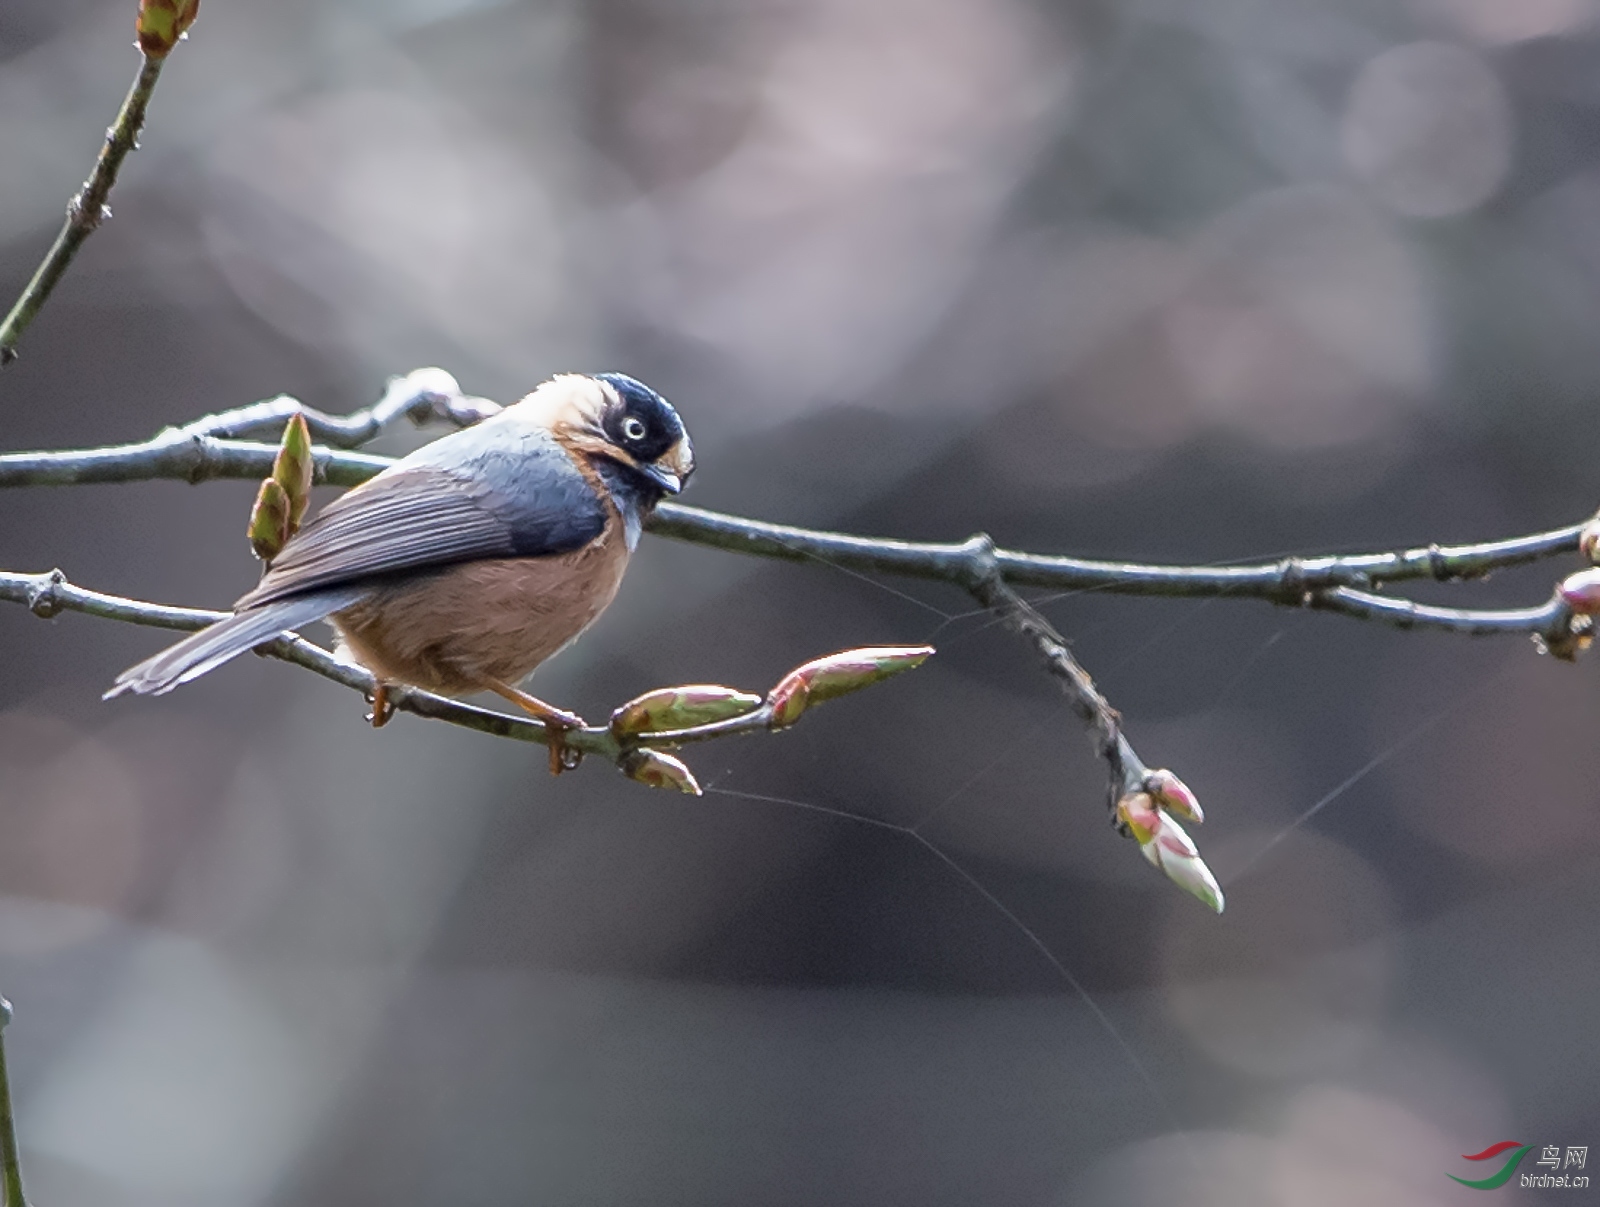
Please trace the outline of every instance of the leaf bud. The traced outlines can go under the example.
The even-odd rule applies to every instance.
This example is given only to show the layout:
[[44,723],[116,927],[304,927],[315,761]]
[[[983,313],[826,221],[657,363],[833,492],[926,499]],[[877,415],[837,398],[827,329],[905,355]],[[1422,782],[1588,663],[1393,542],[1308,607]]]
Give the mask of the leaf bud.
[[251,512],[247,533],[253,551],[258,558],[269,562],[278,555],[289,536],[291,504],[288,496],[281,484],[274,478],[266,478],[261,484]]
[[314,465],[309,428],[303,415],[296,413],[289,420],[285,427],[278,452],[274,461],[273,476],[283,488],[290,503],[290,520],[289,537],[297,532],[309,504],[314,472]]
[[1180,778],[1168,769],[1159,769],[1149,773],[1145,778],[1143,786],[1158,806],[1167,812],[1197,824],[1202,824],[1204,820],[1203,812],[1196,796]]
[[138,46],[148,58],[163,59],[176,45],[196,18],[200,0],[140,0],[136,26]]
[[695,796],[702,796],[702,791],[694,775],[685,763],[670,754],[647,748],[637,748],[624,753],[618,761],[618,766],[628,777],[651,787],[675,790]]
[[611,733],[620,740],[632,735],[685,729],[747,714],[760,707],[762,700],[760,696],[717,685],[687,685],[657,689],[637,697],[621,706],[613,713],[610,724]]
[[772,710],[771,727],[777,729],[793,724],[810,704],[862,689],[918,666],[935,652],[932,646],[892,647],[863,647],[844,651],[813,660],[791,671],[772,689],[767,698]]

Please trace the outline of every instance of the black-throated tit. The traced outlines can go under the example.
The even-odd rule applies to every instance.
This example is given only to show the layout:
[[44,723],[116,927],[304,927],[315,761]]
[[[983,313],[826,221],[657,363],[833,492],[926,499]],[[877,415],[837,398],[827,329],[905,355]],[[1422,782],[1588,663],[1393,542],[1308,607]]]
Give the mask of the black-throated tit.
[[[559,731],[582,726],[582,719],[519,690],[516,684],[590,625],[614,598],[645,517],[665,495],[678,493],[695,468],[691,443],[675,408],[650,388],[624,374],[559,375],[485,422],[433,441],[332,502],[286,544],[256,587],[237,600],[233,614],[122,673],[106,695],[164,693],[289,630],[330,618],[350,655],[378,679],[373,722],[386,719],[384,686],[403,683],[446,694],[495,691]],[[552,768],[559,769],[560,740],[552,743]]]

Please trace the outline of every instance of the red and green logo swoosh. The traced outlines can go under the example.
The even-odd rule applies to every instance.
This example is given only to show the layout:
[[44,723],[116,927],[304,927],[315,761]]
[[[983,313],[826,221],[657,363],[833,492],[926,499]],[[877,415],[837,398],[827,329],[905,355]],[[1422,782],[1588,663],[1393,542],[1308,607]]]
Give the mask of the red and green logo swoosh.
[[1507,1140],[1493,1145],[1476,1154],[1464,1155],[1463,1159],[1471,1161],[1487,1161],[1508,1152],[1505,1162],[1497,1172],[1481,1179],[1470,1180],[1448,1175],[1462,1185],[1470,1188],[1489,1190],[1502,1186],[1511,1178],[1519,1163],[1534,1146]]

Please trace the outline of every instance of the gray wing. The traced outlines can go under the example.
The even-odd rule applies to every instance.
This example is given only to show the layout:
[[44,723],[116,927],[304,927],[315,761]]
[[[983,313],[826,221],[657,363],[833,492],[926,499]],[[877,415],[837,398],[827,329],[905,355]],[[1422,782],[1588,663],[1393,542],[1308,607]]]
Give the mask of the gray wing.
[[258,586],[239,600],[236,608],[248,608],[320,588],[380,577],[391,573],[488,558],[545,556],[573,551],[594,540],[604,530],[608,509],[570,455],[545,430],[499,417],[435,441],[332,502],[288,543]]

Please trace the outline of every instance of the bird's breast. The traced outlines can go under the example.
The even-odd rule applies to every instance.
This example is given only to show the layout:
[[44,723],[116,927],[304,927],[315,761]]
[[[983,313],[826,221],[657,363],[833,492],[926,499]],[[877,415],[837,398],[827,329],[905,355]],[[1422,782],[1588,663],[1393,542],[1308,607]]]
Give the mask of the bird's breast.
[[552,556],[476,560],[384,585],[369,598],[333,618],[353,655],[381,678],[450,693],[482,690],[489,680],[514,684],[583,632],[613,600],[630,556],[620,517],[611,515],[601,536],[580,550]]

